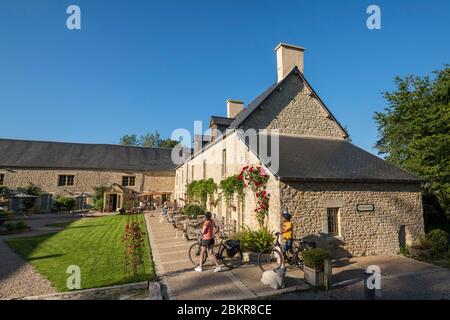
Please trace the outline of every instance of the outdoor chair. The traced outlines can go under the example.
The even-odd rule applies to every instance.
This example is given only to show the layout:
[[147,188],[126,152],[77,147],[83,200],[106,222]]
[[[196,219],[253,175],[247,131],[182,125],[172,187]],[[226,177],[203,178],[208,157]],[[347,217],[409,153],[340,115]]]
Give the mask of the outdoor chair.
[[198,241],[199,237],[199,229],[192,225],[188,224],[184,232],[184,236],[186,240],[187,241],[191,241],[193,240]]
[[175,239],[178,239],[179,234],[184,235],[185,231],[186,228],[184,224],[180,222],[178,222],[176,226],[176,234]]

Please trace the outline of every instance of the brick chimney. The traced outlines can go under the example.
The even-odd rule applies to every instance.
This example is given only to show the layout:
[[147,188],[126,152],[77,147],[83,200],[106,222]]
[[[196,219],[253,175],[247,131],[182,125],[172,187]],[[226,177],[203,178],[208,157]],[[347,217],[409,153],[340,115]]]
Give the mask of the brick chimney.
[[243,110],[244,106],[243,102],[241,101],[228,99],[226,102],[227,106],[227,117],[230,118],[235,118],[238,113]]
[[280,43],[275,49],[277,60],[277,68],[278,81],[279,83],[296,65],[300,71],[300,72],[304,73],[304,53],[305,49],[302,47],[292,45],[283,43]]

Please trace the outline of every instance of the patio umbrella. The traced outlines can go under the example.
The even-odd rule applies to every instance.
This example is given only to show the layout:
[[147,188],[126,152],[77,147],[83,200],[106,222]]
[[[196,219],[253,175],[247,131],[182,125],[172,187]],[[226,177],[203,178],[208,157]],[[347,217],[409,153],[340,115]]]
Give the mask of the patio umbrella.
[[13,196],[15,198],[37,198],[38,196],[27,194],[24,193],[20,193]]
[[[75,199],[79,199],[88,198],[94,197],[90,194],[85,192],[82,192],[75,195],[70,196]],[[81,210],[84,210],[85,208],[85,200],[81,202]]]
[[81,198],[94,197],[91,194],[84,192],[77,194],[70,197],[77,198]]
[[18,193],[11,197],[15,198],[18,198],[19,200],[19,209],[23,209],[24,204],[23,203],[23,199],[36,198],[38,198],[38,196],[23,193]]

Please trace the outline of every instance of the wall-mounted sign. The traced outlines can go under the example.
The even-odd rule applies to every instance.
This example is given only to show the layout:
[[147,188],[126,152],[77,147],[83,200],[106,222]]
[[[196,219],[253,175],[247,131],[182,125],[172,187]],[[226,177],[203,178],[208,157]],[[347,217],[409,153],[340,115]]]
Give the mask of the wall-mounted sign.
[[360,212],[370,212],[374,211],[374,204],[357,204],[357,211]]

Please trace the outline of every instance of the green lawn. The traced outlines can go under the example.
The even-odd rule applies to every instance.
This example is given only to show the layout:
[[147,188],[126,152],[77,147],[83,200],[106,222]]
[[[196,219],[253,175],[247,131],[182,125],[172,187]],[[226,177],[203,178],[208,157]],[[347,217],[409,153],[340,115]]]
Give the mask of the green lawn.
[[[124,278],[123,258],[124,254],[124,246],[121,240],[128,217],[121,215],[93,218],[86,218],[75,221],[65,226],[64,230],[56,233],[39,236],[11,239],[6,242],[19,254],[28,261],[60,291],[67,291],[66,282],[69,275],[66,271],[69,265],[76,265],[80,267],[81,273],[81,285],[82,289],[106,286],[140,281],[153,280],[155,276],[153,265],[150,255],[149,243],[145,240],[145,274],[134,278]],[[144,221],[144,217],[140,214],[139,219]],[[145,222],[143,226],[145,231]]]

